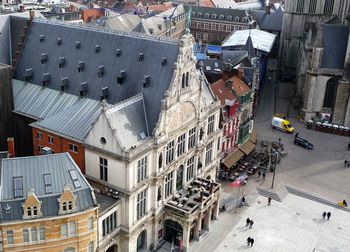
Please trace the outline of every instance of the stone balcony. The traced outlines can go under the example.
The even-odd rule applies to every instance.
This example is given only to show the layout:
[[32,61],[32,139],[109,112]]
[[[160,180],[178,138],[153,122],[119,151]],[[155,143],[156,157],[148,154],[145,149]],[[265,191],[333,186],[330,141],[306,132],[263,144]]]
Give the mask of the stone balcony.
[[201,178],[196,178],[189,186],[176,194],[165,204],[165,209],[178,216],[183,217],[187,219],[194,215],[201,210],[207,205],[212,203],[212,199],[215,199],[220,190],[220,184]]

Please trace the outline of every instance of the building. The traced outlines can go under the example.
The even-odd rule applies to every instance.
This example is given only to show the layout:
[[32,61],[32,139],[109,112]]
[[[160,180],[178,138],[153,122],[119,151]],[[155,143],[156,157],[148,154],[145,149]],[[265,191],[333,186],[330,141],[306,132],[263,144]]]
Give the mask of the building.
[[97,203],[92,189],[77,167],[70,155],[66,153],[47,155],[34,157],[6,158],[1,158],[1,195],[0,199],[1,209],[1,216],[0,229],[2,240],[2,251],[60,251],[70,252],[82,250],[92,252],[97,248]]
[[[19,96],[20,91],[35,86],[47,95],[47,105],[43,112],[52,114],[31,125],[37,130],[42,130],[65,138],[77,129],[70,132],[59,132],[54,127],[55,122],[69,123],[65,118],[73,112],[72,119],[79,115],[69,106],[80,106],[78,101],[89,103],[88,99],[100,103],[101,109],[96,121],[91,123],[91,128],[84,139],[85,165],[86,176],[96,190],[102,194],[118,194],[120,198],[115,209],[120,209],[116,215],[118,220],[105,238],[98,237],[105,251],[111,248],[123,251],[135,251],[150,250],[158,247],[165,241],[172,242],[188,251],[190,240],[201,239],[201,235],[209,230],[211,221],[218,217],[220,186],[214,180],[220,163],[222,130],[219,126],[220,112],[220,102],[216,100],[203,73],[195,67],[193,48],[194,38],[188,33],[179,40],[174,39],[114,32],[33,19],[21,56],[17,63],[13,83],[19,82],[19,86],[13,90],[15,102],[23,103],[30,107],[41,99],[33,99],[25,101],[28,96]],[[73,99],[72,102],[59,102],[60,99]],[[116,219],[112,210],[109,221]],[[49,99],[51,93],[55,99]]]
[[[255,27],[255,21],[252,20],[247,11],[240,9],[235,9],[215,8],[199,6],[192,6],[191,18],[191,22],[190,26],[191,34],[195,37],[196,41],[202,41],[203,43],[216,44],[221,44],[225,39],[231,32],[239,30],[243,30]],[[189,6],[184,6],[187,13]]]
[[348,67],[348,35],[349,37],[348,26],[350,1],[324,0],[326,1],[307,1],[286,2],[284,20],[280,43],[280,54],[281,70],[287,77],[291,76],[295,76],[295,93],[292,100],[294,106],[300,108],[300,115],[304,120],[315,119],[321,119],[325,115],[331,122],[342,125],[349,126],[350,122],[348,104],[349,91],[348,88],[349,76],[347,76]]

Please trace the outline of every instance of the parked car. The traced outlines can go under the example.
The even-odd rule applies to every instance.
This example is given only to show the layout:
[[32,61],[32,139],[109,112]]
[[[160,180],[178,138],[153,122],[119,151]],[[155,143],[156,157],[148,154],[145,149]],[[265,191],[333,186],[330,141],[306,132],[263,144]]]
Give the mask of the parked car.
[[294,131],[294,129],[289,121],[278,117],[273,117],[272,121],[271,122],[271,126],[273,129],[277,129],[288,133],[293,133]]
[[308,149],[313,149],[313,144],[309,142],[305,139],[299,137],[295,137],[294,142],[294,144],[305,148]]

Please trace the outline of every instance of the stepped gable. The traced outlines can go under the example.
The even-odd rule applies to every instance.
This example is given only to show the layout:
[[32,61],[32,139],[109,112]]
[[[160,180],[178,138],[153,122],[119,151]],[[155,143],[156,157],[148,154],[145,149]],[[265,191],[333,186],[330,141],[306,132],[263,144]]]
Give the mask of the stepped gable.
[[[68,79],[64,92],[78,96],[81,95],[87,98],[98,100],[105,98],[110,105],[122,101],[139,93],[143,94],[148,121],[148,127],[151,133],[160,114],[160,102],[169,86],[174,72],[174,67],[179,51],[179,45],[177,41],[167,38],[156,38],[137,33],[114,32],[110,30],[84,27],[36,19],[33,22],[15,73],[15,79],[26,80],[26,69],[31,69],[31,82],[40,86],[45,85],[49,88],[62,91],[62,78]],[[164,58],[167,59],[164,65]]]

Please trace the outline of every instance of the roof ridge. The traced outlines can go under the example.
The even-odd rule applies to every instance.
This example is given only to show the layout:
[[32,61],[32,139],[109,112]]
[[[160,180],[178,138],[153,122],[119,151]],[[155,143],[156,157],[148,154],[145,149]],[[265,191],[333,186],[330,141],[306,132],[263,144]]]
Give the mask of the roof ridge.
[[107,33],[120,35],[125,36],[132,38],[147,39],[147,40],[156,41],[178,45],[179,41],[176,39],[171,38],[167,37],[157,37],[150,35],[142,33],[134,32],[125,32],[103,27],[93,26],[82,26],[81,24],[69,23],[65,23],[64,21],[56,20],[49,20],[41,18],[34,18],[35,22],[41,23],[45,23],[64,26],[68,27],[72,27],[79,28],[85,30],[91,30],[99,32],[103,32]]
[[113,105],[107,105],[107,111],[108,113],[112,113],[118,110],[126,107],[132,104],[141,100],[143,100],[143,93],[141,93],[134,95],[127,99],[119,102]]

